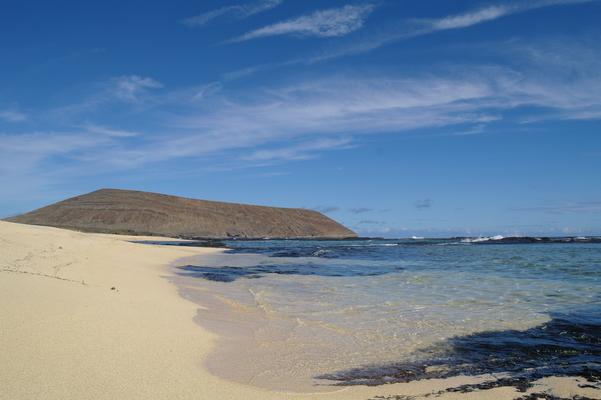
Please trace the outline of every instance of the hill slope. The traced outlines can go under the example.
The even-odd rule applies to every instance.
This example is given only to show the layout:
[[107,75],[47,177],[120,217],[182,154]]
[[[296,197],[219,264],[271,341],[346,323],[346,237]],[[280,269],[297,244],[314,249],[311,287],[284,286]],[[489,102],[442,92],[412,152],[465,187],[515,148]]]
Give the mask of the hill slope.
[[342,225],[318,212],[305,209],[281,208],[198,200],[160,194],[136,191],[112,189],[102,189],[97,191],[65,200],[16,217],[9,218],[8,221],[27,224],[50,226],[92,232],[156,235],[173,237],[204,238],[226,238],[230,237],[249,238],[334,238],[353,237],[357,235]]

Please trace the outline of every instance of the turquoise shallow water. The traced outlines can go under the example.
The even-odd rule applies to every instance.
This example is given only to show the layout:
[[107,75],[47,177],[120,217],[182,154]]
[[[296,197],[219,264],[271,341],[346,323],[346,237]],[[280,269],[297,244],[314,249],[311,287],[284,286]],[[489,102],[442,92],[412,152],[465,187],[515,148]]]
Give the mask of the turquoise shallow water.
[[[229,350],[219,350],[209,361],[209,366],[218,373],[234,380],[277,389],[279,381],[303,389],[317,385],[377,384],[430,377],[507,372],[534,377],[571,373],[579,374],[598,373],[601,359],[601,244],[584,242],[558,243],[494,244],[456,239],[437,240],[263,241],[233,241],[226,244],[231,248],[225,254],[186,262],[176,268],[176,281],[186,296],[207,307],[199,313],[199,321],[222,336]],[[234,369],[227,362],[234,357],[242,362]]]

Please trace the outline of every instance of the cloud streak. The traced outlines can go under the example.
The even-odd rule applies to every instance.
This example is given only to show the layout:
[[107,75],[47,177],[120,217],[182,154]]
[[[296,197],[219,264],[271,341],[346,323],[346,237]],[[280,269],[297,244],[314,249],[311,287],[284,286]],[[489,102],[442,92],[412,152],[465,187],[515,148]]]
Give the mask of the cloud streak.
[[[46,162],[51,160],[55,157],[76,157],[86,150],[99,151],[106,145],[110,143],[110,138],[93,135],[86,135],[79,132],[35,132],[23,134],[0,134],[0,175],[5,177],[15,174],[11,171],[18,171],[18,175],[35,170]],[[37,171],[42,173],[45,171]]]
[[185,19],[181,23],[190,27],[201,27],[206,25],[212,21],[219,18],[224,17],[238,20],[247,18],[260,13],[274,8],[280,5],[284,0],[263,0],[248,4],[226,6],[204,13]]
[[436,19],[423,19],[404,22],[399,26],[394,27],[390,32],[369,37],[363,41],[341,49],[315,57],[312,62],[370,51],[396,41],[409,39],[442,31],[467,28],[504,17],[546,7],[593,2],[599,0],[532,0],[525,2],[492,5],[482,8],[470,10],[465,12]]
[[27,115],[21,112],[14,110],[0,110],[0,120],[1,120],[12,123],[21,122],[27,120]]
[[369,52],[393,43],[439,32],[467,28],[508,16],[546,7],[557,6],[565,6],[577,4],[595,2],[600,0],[533,0],[526,2],[512,3],[493,5],[435,19],[416,19],[399,21],[392,25],[366,35],[362,38],[355,38],[351,41],[346,41],[310,56],[288,60],[283,62],[257,65],[225,74],[226,79],[235,79],[263,71],[298,65],[314,64],[342,57],[356,55]]
[[109,137],[124,138],[140,136],[141,134],[140,132],[124,130],[109,128],[102,126],[91,124],[83,126],[86,131],[97,134],[109,136]]
[[245,160],[250,161],[268,162],[279,161],[290,161],[305,160],[315,158],[317,151],[348,149],[352,147],[350,139],[343,139],[319,138],[317,139],[305,142],[292,146],[283,147],[274,149],[267,149],[255,151],[251,155],[244,157]]
[[428,32],[433,32],[441,30],[465,28],[488,21],[496,19],[509,14],[511,9],[510,7],[502,6],[492,6],[458,15],[450,16],[436,20],[429,21],[425,22],[428,27],[423,33]]
[[112,80],[113,94],[118,98],[125,101],[135,102],[138,101],[138,96],[144,93],[150,89],[156,89],[164,87],[161,83],[150,77],[144,77],[137,75],[130,75],[128,76],[122,76]]
[[373,5],[365,4],[367,5],[347,5],[340,8],[320,10],[308,15],[303,16],[270,25],[247,33],[237,38],[231,40],[228,42],[239,42],[271,36],[288,35],[299,37],[338,37],[346,35],[360,29],[363,25],[365,20],[374,9]]
[[439,19],[423,20],[415,30],[414,34],[419,35],[445,30],[466,28],[503,17],[545,7],[592,2],[598,0],[532,0],[527,2],[509,2],[504,4],[492,5],[458,14],[445,17]]
[[[316,158],[325,152],[348,149],[361,144],[361,136],[422,130],[436,133],[487,127],[501,119],[506,123],[523,123],[523,118],[540,117],[558,119],[601,118],[601,83],[600,52],[594,47],[580,45],[573,41],[561,45],[555,40],[550,48],[526,46],[508,54],[520,67],[520,71],[506,67],[479,66],[433,69],[418,74],[323,76],[277,84],[251,91],[209,90],[202,93],[202,101],[195,100],[199,87],[159,92],[147,102],[144,93],[158,86],[152,78],[116,78],[100,86],[99,101],[93,102],[95,107],[110,113],[109,119],[95,119],[94,109],[86,108],[82,122],[69,121],[69,127],[78,126],[79,132],[69,128],[64,132],[0,134],[0,163],[8,172],[16,165],[24,165],[21,171],[38,171],[34,175],[46,172],[43,166],[52,163],[72,171],[64,174],[90,174],[131,169],[176,159],[201,165],[215,165],[215,159],[227,166],[235,165],[240,168]],[[114,128],[120,112],[128,119],[131,114],[148,125],[143,132]],[[515,113],[516,108],[522,108],[525,112]],[[100,121],[92,125],[89,120]]]

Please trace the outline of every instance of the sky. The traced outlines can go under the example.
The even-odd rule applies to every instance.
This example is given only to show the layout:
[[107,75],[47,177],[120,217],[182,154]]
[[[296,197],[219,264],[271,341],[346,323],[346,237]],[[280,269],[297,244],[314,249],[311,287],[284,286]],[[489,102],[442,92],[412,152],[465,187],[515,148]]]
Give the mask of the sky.
[[314,1],[276,0],[222,1],[49,1],[4,0],[0,17],[0,216],[16,215],[65,198],[107,187],[141,190],[212,200],[317,209],[365,236],[552,235],[601,235],[601,0],[464,1],[432,0]]

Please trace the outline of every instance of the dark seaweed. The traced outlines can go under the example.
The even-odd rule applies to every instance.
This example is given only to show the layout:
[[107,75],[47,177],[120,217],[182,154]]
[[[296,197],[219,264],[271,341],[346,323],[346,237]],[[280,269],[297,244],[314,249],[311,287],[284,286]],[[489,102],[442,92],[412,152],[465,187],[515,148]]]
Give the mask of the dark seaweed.
[[225,248],[226,244],[220,241],[216,240],[210,240],[192,241],[188,240],[184,241],[164,241],[142,240],[137,241],[133,241],[133,243],[143,244],[158,245],[171,246],[194,247],[204,247],[221,248]]
[[[515,400],[594,400],[594,399],[577,395],[571,398],[567,398],[554,396],[547,393],[533,393],[520,397]],[[374,397],[369,400],[413,400],[417,398],[414,396],[395,395],[391,396],[385,396],[387,397],[379,396]],[[424,397],[428,397],[427,395]]]
[[519,397],[519,398],[515,400],[595,400],[592,398],[577,395],[571,398],[560,397],[556,396],[546,393],[532,393],[527,395]]
[[251,279],[263,277],[267,274],[288,275],[314,275],[332,277],[359,276],[375,276],[400,271],[404,268],[398,267],[394,269],[386,268],[350,268],[345,266],[333,265],[328,266],[307,264],[281,265],[273,265],[262,265],[243,267],[221,266],[223,267],[209,267],[190,265],[181,266],[177,267],[181,275],[195,277],[213,281],[224,282],[233,282],[241,278]]
[[[415,355],[423,361],[370,366],[322,375],[317,378],[333,381],[335,385],[375,385],[424,379],[445,378],[461,375],[477,375],[507,373],[510,377],[483,384],[487,387],[514,385],[523,391],[528,388],[531,382],[549,376],[583,376],[590,382],[599,382],[601,378],[601,323],[591,323],[600,319],[587,319],[556,316],[549,322],[524,331],[513,330],[484,332],[450,339],[444,343],[426,349]],[[480,388],[476,385],[468,385],[455,389],[469,391]]]

